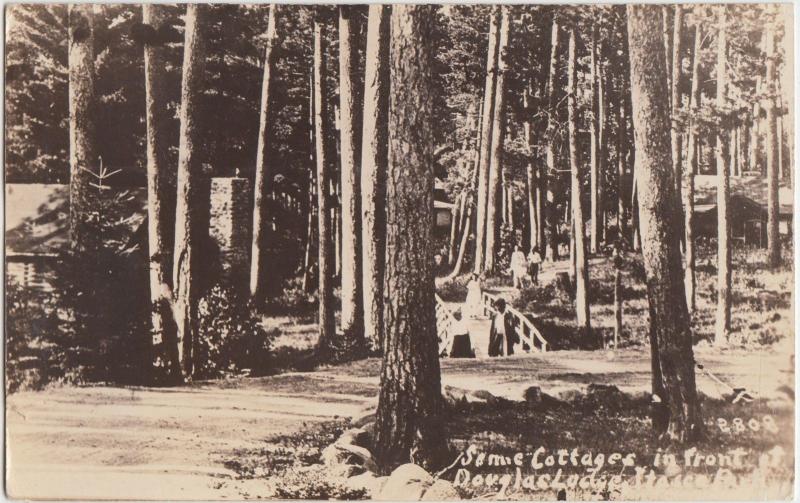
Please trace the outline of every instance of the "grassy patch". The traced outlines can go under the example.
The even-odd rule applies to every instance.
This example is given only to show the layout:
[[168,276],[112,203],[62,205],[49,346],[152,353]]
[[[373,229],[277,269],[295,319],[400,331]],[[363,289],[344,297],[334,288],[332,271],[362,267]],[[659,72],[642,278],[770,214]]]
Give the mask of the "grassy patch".
[[[769,270],[766,266],[766,250],[750,248],[735,248],[733,256],[732,296],[732,320],[730,345],[743,348],[772,345],[793,336],[793,321],[791,309],[791,296],[793,288],[792,250],[784,250],[784,261],[777,270]],[[590,307],[592,327],[595,333],[591,340],[581,340],[578,335],[574,303],[567,292],[557,286],[554,279],[537,288],[524,289],[513,305],[530,316],[548,341],[551,349],[595,348],[599,339],[609,344],[613,338],[614,317],[613,288],[615,271],[610,258],[591,262],[590,271]],[[623,329],[619,347],[639,346],[647,343],[648,331],[648,308],[643,268],[640,253],[626,253],[622,273]],[[699,248],[696,271],[697,295],[697,308],[693,317],[692,325],[695,342],[713,340],[716,304],[716,250],[706,245]]]

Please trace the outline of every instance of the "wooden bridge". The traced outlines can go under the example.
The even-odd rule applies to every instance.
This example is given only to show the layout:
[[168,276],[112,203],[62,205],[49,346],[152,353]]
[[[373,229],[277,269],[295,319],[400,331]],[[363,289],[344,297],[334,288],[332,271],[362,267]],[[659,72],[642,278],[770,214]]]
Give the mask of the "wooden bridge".
[[[453,348],[454,342],[458,336],[468,335],[471,348],[476,357],[488,356],[488,352],[491,318],[497,311],[493,306],[494,302],[499,299],[498,295],[483,291],[481,300],[483,317],[475,319],[465,319],[462,310],[462,319],[458,320],[455,315],[456,310],[451,307],[436,294],[436,305],[437,330],[439,337],[439,351],[441,356],[449,356]],[[522,351],[546,352],[548,343],[530,319],[518,310],[507,304],[506,311],[513,318],[515,330],[520,339],[520,347]]]

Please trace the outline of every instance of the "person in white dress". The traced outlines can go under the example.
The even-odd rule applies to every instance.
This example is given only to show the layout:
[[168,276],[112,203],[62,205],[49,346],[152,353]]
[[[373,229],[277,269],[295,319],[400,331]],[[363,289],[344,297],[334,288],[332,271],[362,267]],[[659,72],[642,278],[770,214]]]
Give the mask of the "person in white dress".
[[464,307],[465,311],[464,315],[468,318],[473,319],[479,318],[483,315],[482,302],[482,288],[478,275],[473,273],[467,285],[467,295]]
[[513,278],[513,284],[514,288],[520,289],[524,286],[523,284],[524,278],[527,273],[527,268],[528,264],[524,253],[517,244],[513,253],[512,252],[510,267]]

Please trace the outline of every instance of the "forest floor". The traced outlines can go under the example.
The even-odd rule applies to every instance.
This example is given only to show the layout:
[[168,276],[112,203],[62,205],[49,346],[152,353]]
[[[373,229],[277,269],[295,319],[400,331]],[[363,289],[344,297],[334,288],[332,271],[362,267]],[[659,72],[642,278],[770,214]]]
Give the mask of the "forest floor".
[[[8,493],[15,498],[213,499],[287,496],[282,473],[290,466],[317,462],[320,450],[334,439],[350,419],[375,408],[380,362],[373,358],[338,366],[325,367],[312,372],[206,382],[175,389],[105,387],[61,388],[11,394],[7,401],[7,431]],[[641,348],[630,348],[613,353],[598,351],[558,351],[487,360],[442,359],[443,385],[465,390],[484,390],[509,400],[522,400],[526,389],[538,385],[548,395],[586,389],[589,383],[615,385],[625,392],[645,392],[650,388],[649,354]],[[697,358],[723,380],[765,398],[782,395],[778,385],[793,381],[788,355],[769,351],[721,350],[715,348],[698,351]],[[727,391],[705,375],[698,375],[698,388],[706,395],[719,398]],[[321,498],[329,493],[310,494]]]
[[[260,378],[235,378],[194,384],[173,389],[134,387],[62,387],[37,392],[17,392],[7,397],[7,491],[12,498],[229,499],[300,496],[321,499],[343,494],[323,484],[324,477],[309,484],[307,473],[300,482],[287,479],[293,467],[311,465],[319,460],[320,451],[342,431],[351,419],[375,408],[379,383],[380,360],[373,358],[306,372],[296,371]],[[515,402],[498,407],[472,409],[448,422],[449,433],[458,448],[487,441],[507,452],[528,449],[531,438],[560,438],[569,431],[575,431],[567,446],[598,440],[602,433],[627,431],[632,439],[625,445],[633,450],[647,432],[646,421],[637,416],[645,405],[637,402],[631,408],[633,415],[621,423],[577,408],[531,411],[524,403],[527,388],[536,386],[553,397],[586,392],[590,385],[611,385],[640,397],[650,389],[650,354],[646,344],[646,301],[641,266],[634,261],[626,262],[625,334],[618,350],[556,350],[549,353],[519,354],[505,359],[442,359],[442,385],[467,391],[481,390]],[[697,361],[731,387],[746,388],[752,394],[765,400],[781,398],[786,405],[787,389],[794,387],[791,294],[793,282],[791,262],[775,273],[763,271],[760,252],[735,254],[732,344],[694,346]],[[532,315],[552,347],[569,345],[573,326],[570,303],[554,286],[526,289],[517,295],[502,280],[489,280],[486,289],[500,293]],[[279,369],[312,370],[310,360],[304,359],[316,342],[316,326],[312,315],[273,317],[267,326],[280,334],[274,342]],[[613,271],[606,259],[593,259],[590,265],[594,291],[592,326],[606,334],[614,322],[608,288]],[[713,325],[713,264],[701,255],[697,284],[699,309],[693,325],[699,340],[709,337]],[[730,417],[742,410],[716,402],[730,391],[705,373],[697,373],[698,390],[706,397],[707,418]],[[461,295],[460,285],[440,285],[440,295],[457,304]],[[542,283],[552,285],[556,270],[567,269],[564,263],[544,268]],[[509,435],[510,424],[539,425],[521,429],[517,436]],[[791,420],[791,407],[779,410],[783,422]],[[297,492],[296,486],[315,487],[320,492]],[[486,490],[468,490],[466,495],[487,496]],[[783,427],[783,435],[793,435],[793,427]],[[595,426],[575,428],[575,421]]]

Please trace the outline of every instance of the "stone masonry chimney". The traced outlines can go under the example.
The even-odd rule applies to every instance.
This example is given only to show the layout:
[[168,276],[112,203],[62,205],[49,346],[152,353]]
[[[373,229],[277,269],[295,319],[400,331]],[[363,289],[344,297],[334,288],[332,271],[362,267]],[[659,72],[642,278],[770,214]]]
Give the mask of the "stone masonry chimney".
[[223,280],[229,281],[234,285],[240,286],[245,284],[249,271],[249,267],[252,197],[249,179],[236,177],[216,177],[211,179],[210,202],[210,237],[219,249]]

